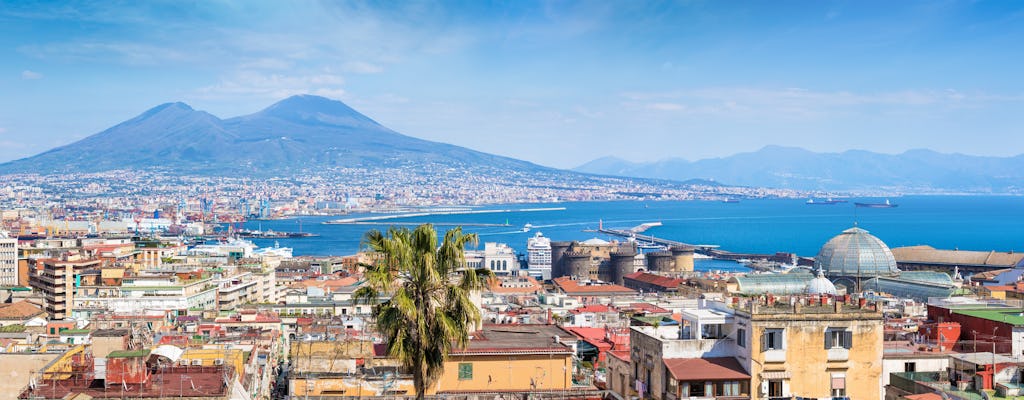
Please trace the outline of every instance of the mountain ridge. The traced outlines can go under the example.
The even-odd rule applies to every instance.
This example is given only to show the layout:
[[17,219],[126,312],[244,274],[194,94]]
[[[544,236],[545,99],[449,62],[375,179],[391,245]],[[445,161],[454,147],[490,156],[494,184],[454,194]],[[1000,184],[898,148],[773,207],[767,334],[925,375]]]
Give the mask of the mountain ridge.
[[447,163],[453,165],[487,165],[499,168],[540,171],[553,169],[517,159],[490,154],[446,143],[434,142],[403,135],[388,128],[339,101],[311,95],[297,95],[279,101],[255,113],[223,119],[182,102],[164,103],[151,108],[130,119],[75,142],[48,150],[36,155],[0,164],[0,173],[27,173],[88,172],[142,168],[162,168],[185,173],[213,174],[250,173],[263,174],[312,168],[354,167],[415,164],[421,162]]
[[857,149],[828,153],[813,152],[802,148],[772,145],[753,152],[742,152],[731,156],[690,161],[679,158],[670,158],[652,162],[638,163],[611,157],[602,157],[574,168],[578,172],[650,179],[687,179],[700,178],[744,186],[774,187],[801,190],[890,190],[906,192],[1020,193],[1024,188],[1024,154],[1010,157],[994,157],[976,156],[959,153],[941,153],[928,149],[911,149],[898,154],[886,154]]

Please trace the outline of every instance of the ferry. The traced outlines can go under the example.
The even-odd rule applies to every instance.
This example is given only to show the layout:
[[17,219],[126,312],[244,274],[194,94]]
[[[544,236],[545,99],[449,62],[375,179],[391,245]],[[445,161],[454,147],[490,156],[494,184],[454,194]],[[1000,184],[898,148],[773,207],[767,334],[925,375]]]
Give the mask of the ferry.
[[854,203],[856,207],[867,208],[893,208],[898,207],[898,204],[892,203],[887,199],[882,203],[866,203],[856,202]]
[[733,198],[727,198],[720,201],[723,203],[737,203],[741,202],[737,199]]

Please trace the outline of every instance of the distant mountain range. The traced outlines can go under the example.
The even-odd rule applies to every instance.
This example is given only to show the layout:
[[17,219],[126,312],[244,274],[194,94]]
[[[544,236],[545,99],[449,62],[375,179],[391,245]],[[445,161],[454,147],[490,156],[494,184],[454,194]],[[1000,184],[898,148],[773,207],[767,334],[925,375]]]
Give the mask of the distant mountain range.
[[438,163],[454,166],[477,165],[522,171],[553,170],[528,162],[484,153],[453,145],[418,139],[400,134],[383,126],[339,101],[311,95],[300,95],[285,99],[257,113],[225,120],[182,103],[169,103],[157,106],[132,119],[73,143],[30,157],[0,164],[0,173],[31,173],[94,172],[111,170],[158,168],[183,173],[210,174],[241,174],[264,175],[332,167],[381,167]]
[[1024,193],[1024,154],[1013,157],[987,157],[940,153],[929,150],[911,150],[895,156],[859,150],[852,150],[839,153],[819,153],[793,147],[767,146],[755,152],[741,153],[727,157],[689,161],[681,159],[669,159],[646,163],[636,163],[612,157],[599,158],[573,169],[579,172],[629,177],[679,180],[697,178],[709,179],[728,184],[747,186],[772,187],[806,190],[897,191],[907,193],[952,192],[977,193]]

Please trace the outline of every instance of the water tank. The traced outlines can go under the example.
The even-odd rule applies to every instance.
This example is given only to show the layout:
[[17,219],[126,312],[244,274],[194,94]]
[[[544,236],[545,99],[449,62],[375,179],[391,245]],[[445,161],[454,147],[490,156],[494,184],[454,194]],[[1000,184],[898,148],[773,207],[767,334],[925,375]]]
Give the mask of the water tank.
[[550,241],[551,249],[551,278],[561,277],[567,275],[566,270],[562,264],[563,254],[572,246],[573,242],[567,241]]
[[655,252],[647,253],[647,267],[649,271],[656,272],[672,272],[674,268],[675,259],[671,251],[659,251]]
[[611,282],[620,285],[624,285],[624,276],[634,272],[634,262],[637,251],[631,248],[626,247],[624,248],[620,248],[610,253],[611,263]]
[[669,249],[674,259],[674,272],[693,271],[694,269],[694,249],[690,247],[674,246]]
[[589,252],[576,252],[568,251],[563,254],[564,259],[563,263],[565,268],[564,273],[568,276],[572,277],[577,280],[586,280],[590,278],[590,272],[591,256]]

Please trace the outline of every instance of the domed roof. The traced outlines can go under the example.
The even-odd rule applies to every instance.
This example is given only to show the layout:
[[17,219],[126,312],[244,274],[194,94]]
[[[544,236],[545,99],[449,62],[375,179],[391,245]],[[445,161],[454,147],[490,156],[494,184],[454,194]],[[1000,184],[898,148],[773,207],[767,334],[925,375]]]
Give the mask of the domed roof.
[[817,276],[809,282],[804,292],[809,295],[836,295],[837,291],[835,285],[828,279],[824,275],[823,271],[819,269]]
[[815,259],[815,267],[824,271],[826,275],[833,277],[837,276],[860,277],[889,276],[899,273],[895,259],[888,246],[875,236],[871,235],[865,230],[854,227],[844,231],[827,242],[820,250]]

